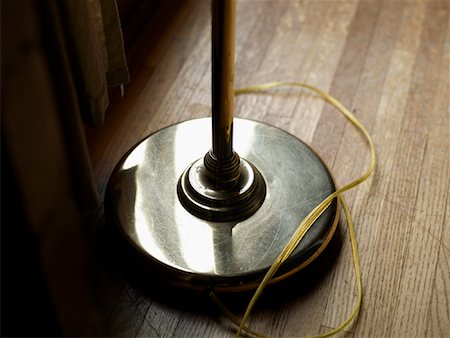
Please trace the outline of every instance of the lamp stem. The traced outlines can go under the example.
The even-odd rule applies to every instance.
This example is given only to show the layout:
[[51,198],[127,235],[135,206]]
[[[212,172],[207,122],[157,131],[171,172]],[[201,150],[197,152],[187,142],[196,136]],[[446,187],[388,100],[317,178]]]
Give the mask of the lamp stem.
[[233,121],[234,99],[234,70],[236,6],[236,0],[213,0],[212,3],[212,139],[212,152],[215,158],[219,161],[229,159],[233,154]]

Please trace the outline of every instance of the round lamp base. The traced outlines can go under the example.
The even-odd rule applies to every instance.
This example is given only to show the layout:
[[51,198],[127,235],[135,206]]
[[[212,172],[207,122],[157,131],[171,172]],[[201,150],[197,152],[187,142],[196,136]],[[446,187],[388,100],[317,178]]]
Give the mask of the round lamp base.
[[[187,211],[179,199],[177,188],[180,178],[186,170],[207,153],[211,146],[211,118],[203,118],[180,123],[161,130],[149,136],[129,151],[117,165],[109,181],[106,196],[106,216],[120,229],[122,234],[145,260],[150,268],[156,271],[155,275],[172,284],[195,289],[211,288],[217,291],[240,291],[256,287],[304,217],[327,196],[335,191],[333,180],[327,168],[316,154],[305,144],[295,137],[277,128],[258,122],[234,118],[234,151],[258,170],[265,182],[265,198],[256,212],[246,219],[232,222],[218,222],[199,218]],[[338,220],[338,207],[335,201],[316,222],[293,253],[290,259],[279,271],[274,280],[280,280],[300,270],[316,258],[328,244],[334,234]]]

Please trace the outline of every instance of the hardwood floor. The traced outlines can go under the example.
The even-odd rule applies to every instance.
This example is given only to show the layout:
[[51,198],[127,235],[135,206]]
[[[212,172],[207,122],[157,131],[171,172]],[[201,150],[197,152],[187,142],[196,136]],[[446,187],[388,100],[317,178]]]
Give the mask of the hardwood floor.
[[[450,333],[450,80],[449,35],[450,1],[311,1],[239,0],[238,5],[235,79],[237,87],[276,81],[304,81],[329,92],[350,108],[371,133],[376,145],[379,162],[374,176],[361,186],[345,194],[354,218],[361,257],[364,296],[360,319],[341,336],[357,337],[448,337]],[[154,20],[143,32],[128,54],[133,83],[125,87],[125,97],[114,97],[103,128],[87,132],[98,188],[102,194],[115,164],[128,149],[148,134],[176,122],[210,114],[210,1],[188,0],[160,6]],[[217,337],[233,335],[232,325],[204,295],[186,293],[125,274],[116,265],[116,256],[102,233],[108,228],[101,209],[91,222],[100,230],[94,252],[98,253],[98,299],[112,336]],[[251,327],[268,335],[297,336],[316,334],[338,326],[352,310],[355,300],[355,286],[348,236],[343,222],[336,242],[311,268],[279,286],[272,287],[262,298],[250,320]],[[368,151],[362,139],[339,114],[314,95],[295,89],[279,89],[270,94],[248,95],[236,98],[235,116],[264,121],[286,130],[310,144],[329,166],[340,187],[357,176],[367,167]],[[238,314],[242,314],[250,294],[238,295],[223,295],[222,299]]]

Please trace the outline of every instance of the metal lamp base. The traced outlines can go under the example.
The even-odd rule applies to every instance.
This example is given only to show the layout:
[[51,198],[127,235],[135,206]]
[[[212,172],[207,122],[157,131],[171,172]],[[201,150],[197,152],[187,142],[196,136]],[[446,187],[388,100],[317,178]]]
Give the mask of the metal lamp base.
[[[180,179],[190,167],[207,153],[211,146],[211,118],[203,118],[180,123],[161,130],[149,136],[128,152],[117,165],[109,181],[106,197],[106,216],[117,226],[128,241],[155,271],[155,275],[173,284],[194,289],[212,288],[218,291],[239,291],[256,287],[304,217],[327,196],[335,191],[333,180],[327,168],[316,154],[305,144],[295,137],[277,128],[258,122],[234,118],[234,149],[239,156],[257,169],[265,183],[265,198],[256,211],[246,219],[224,222],[203,219],[193,215],[182,204],[177,191]],[[285,266],[278,273],[274,281],[285,278],[303,268],[316,258],[331,240],[338,222],[338,207],[335,201],[317,221],[298,246]]]

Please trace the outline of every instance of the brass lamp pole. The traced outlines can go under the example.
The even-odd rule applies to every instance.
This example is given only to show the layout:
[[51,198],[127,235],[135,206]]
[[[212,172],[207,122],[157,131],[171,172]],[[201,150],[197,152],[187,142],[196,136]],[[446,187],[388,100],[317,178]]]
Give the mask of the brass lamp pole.
[[233,155],[232,143],[233,129],[234,97],[234,71],[235,49],[235,32],[236,10],[236,2],[227,0],[212,1],[212,132],[213,136],[212,141],[212,154],[219,160],[225,160],[229,158]]
[[211,221],[237,221],[245,219],[258,210],[264,200],[266,191],[265,183],[260,173],[253,165],[242,159],[238,155],[233,149],[234,76],[235,25],[236,11],[236,2],[232,0],[217,0],[212,2],[212,149],[204,157],[193,164],[181,177],[178,188],[180,200],[184,207],[196,216]]

